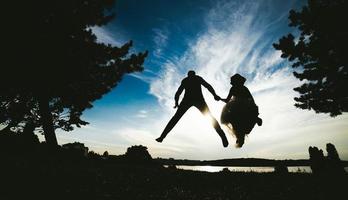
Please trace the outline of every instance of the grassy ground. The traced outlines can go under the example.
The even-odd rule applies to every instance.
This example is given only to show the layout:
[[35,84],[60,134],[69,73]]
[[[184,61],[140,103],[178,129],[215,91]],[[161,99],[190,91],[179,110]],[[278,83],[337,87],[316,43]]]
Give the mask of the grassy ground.
[[91,199],[102,200],[115,199],[143,200],[152,199],[179,200],[183,199],[204,200],[216,199],[225,200],[253,199],[262,200],[293,200],[304,199],[309,200],[342,199],[347,193],[348,178],[347,174],[335,175],[326,174],[319,176],[306,173],[267,173],[245,172],[218,172],[214,173],[165,168],[153,161],[144,148],[139,147],[127,152],[124,157],[104,157],[94,154],[84,156],[78,152],[65,150],[62,148],[52,151],[43,144],[35,143],[28,145],[27,140],[22,140],[12,136],[8,138],[5,134],[0,140],[0,200],[15,199]]
[[162,168],[157,166],[146,166],[104,163],[100,162],[62,162],[50,161],[51,162],[31,163],[15,162],[8,165],[2,165],[1,176],[1,188],[0,199],[15,199],[43,197],[50,199],[119,199],[195,199],[297,199],[339,199],[345,192],[348,181],[347,176],[331,177],[320,177],[304,173],[292,173],[288,174],[241,172],[221,172],[213,173]]

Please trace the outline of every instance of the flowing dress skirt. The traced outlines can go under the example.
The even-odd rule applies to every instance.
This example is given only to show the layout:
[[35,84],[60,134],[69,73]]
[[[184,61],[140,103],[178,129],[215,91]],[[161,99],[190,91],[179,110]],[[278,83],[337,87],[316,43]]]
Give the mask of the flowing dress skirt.
[[256,120],[258,116],[258,108],[254,101],[247,99],[239,98],[232,98],[223,108],[220,119],[221,123],[228,127],[230,133],[237,138],[236,143],[236,147],[241,147],[244,143],[245,136],[249,134],[252,130],[256,123]]

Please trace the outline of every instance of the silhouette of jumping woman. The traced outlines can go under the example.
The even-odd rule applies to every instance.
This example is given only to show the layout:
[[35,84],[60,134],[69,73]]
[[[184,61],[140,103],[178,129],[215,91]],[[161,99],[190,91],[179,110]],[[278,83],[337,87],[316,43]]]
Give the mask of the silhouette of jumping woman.
[[[237,138],[236,143],[237,147],[241,147],[244,143],[245,136],[249,134],[252,130],[255,124],[262,125],[262,119],[258,117],[258,107],[255,102],[248,88],[244,84],[247,79],[239,74],[234,74],[230,79],[230,83],[232,86],[226,99],[220,99],[227,104],[223,107],[220,120],[222,124],[226,125],[230,128],[230,132],[234,134]],[[228,125],[232,125],[232,128]]]
[[[174,108],[178,108],[176,112],[167,125],[163,131],[160,137],[155,140],[161,142],[172,129],[189,108],[193,106],[200,110],[202,114],[208,114],[212,120],[213,126],[220,137],[222,141],[224,147],[228,147],[228,141],[226,137],[224,132],[215,118],[211,114],[209,109],[203,97],[201,86],[202,85],[208,89],[213,95],[215,100],[219,100],[221,99],[215,92],[212,86],[205,81],[202,77],[196,75],[194,71],[189,71],[187,77],[183,79],[180,86],[177,91],[175,95],[175,104]],[[180,105],[178,105],[179,97],[185,88],[185,93]]]

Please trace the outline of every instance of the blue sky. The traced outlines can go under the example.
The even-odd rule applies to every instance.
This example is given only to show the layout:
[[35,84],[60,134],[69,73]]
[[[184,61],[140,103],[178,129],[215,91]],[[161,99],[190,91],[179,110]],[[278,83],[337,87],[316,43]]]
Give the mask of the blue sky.
[[[334,118],[321,114],[316,114],[312,111],[306,111],[295,108],[293,98],[298,95],[291,89],[302,83],[293,77],[288,63],[280,58],[280,52],[275,51],[271,45],[288,32],[297,33],[288,27],[288,11],[293,8],[299,9],[305,1],[292,1],[262,0],[258,1],[208,0],[179,0],[175,1],[165,0],[119,0],[115,6],[116,18],[106,26],[92,28],[100,42],[109,43],[118,46],[132,39],[134,45],[132,51],[136,52],[148,50],[149,54],[144,64],[145,72],[126,75],[118,86],[95,103],[93,108],[85,111],[83,118],[91,124],[68,133],[59,131],[57,135],[60,144],[76,141],[84,142],[91,149],[100,153],[106,150],[113,154],[123,154],[129,146],[142,144],[148,147],[151,154],[155,157],[199,159],[215,159],[241,157],[257,157],[283,159],[308,158],[307,150],[310,145],[324,148],[327,142],[335,144],[342,158],[348,160],[348,133],[347,114]],[[174,93],[189,69],[194,70],[211,84],[219,95],[226,96],[229,90],[229,77],[237,72],[248,78],[246,85],[251,91],[260,109],[260,115],[264,120],[264,126],[254,128],[242,149],[233,148],[235,139],[229,134],[230,147],[223,149],[220,139],[206,119],[195,108],[191,108],[162,143],[154,142],[174,113]],[[223,103],[214,101],[213,97],[204,89],[205,98],[214,116],[219,118]]]

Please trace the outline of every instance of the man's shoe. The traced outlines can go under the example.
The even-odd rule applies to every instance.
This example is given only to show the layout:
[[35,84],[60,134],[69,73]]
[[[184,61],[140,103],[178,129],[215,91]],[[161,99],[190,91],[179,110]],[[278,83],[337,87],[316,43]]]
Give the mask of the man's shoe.
[[160,143],[163,141],[163,140],[164,139],[160,137],[155,140]]
[[226,138],[222,139],[223,146],[226,147],[227,147],[229,143],[228,142],[227,138],[225,137]]

